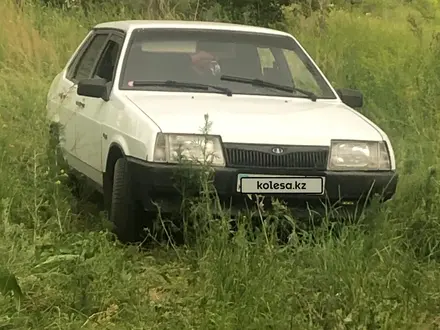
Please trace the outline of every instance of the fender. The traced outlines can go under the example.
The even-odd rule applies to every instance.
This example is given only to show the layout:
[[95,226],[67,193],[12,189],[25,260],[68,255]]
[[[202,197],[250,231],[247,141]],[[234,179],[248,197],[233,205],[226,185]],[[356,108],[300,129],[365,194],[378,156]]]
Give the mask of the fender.
[[114,146],[117,146],[121,151],[123,155],[130,155],[130,150],[123,136],[118,134],[112,137],[111,141],[108,146],[104,151],[103,149],[102,157],[103,171],[104,173],[107,166],[108,157],[110,149]]
[[390,157],[391,168],[392,170],[396,170],[396,161],[394,152],[393,147],[389,138],[387,134],[375,123],[364,115],[353,109],[349,107],[347,107],[351,112],[355,114],[361,118],[377,131],[381,136],[384,141],[386,142],[388,149],[388,150]]

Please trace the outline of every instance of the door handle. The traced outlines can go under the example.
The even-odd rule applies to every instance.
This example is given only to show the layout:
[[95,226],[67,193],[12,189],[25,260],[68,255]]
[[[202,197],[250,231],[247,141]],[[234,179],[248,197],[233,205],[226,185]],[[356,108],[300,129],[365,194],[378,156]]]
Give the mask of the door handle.
[[84,108],[85,107],[85,103],[84,103],[80,101],[76,101],[76,105],[81,108]]

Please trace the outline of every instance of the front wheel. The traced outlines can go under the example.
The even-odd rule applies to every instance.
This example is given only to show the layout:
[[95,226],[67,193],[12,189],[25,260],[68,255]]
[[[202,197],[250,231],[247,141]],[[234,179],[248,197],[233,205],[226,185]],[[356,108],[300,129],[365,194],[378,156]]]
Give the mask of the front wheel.
[[119,158],[115,165],[111,193],[111,197],[109,213],[109,220],[114,224],[114,232],[120,241],[124,243],[132,243],[138,241],[140,237],[141,225],[140,216],[143,210],[135,200],[133,195],[130,174],[129,176],[128,164],[125,158]]

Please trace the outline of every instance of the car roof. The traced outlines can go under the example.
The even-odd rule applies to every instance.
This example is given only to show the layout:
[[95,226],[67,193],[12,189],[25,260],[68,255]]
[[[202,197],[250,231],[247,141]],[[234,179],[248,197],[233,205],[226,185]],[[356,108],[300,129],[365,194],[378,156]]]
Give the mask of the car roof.
[[105,22],[95,25],[93,29],[100,29],[104,28],[117,29],[129,32],[134,29],[143,28],[164,28],[187,29],[208,29],[230,31],[243,32],[258,33],[289,36],[287,33],[272,29],[247,25],[219,22],[197,21],[167,20],[126,20],[122,21],[117,21]]

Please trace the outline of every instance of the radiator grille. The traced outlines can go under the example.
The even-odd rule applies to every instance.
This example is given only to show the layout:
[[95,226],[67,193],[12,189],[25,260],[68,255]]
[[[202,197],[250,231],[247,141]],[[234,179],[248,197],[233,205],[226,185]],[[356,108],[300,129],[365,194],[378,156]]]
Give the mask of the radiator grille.
[[270,151],[272,147],[263,146],[259,147],[255,145],[251,147],[243,147],[239,145],[227,145],[225,149],[228,165],[238,167],[256,167],[279,168],[311,169],[320,170],[325,170],[327,166],[328,155],[329,153],[328,148],[322,147],[286,147],[284,153],[280,154],[275,154]]

